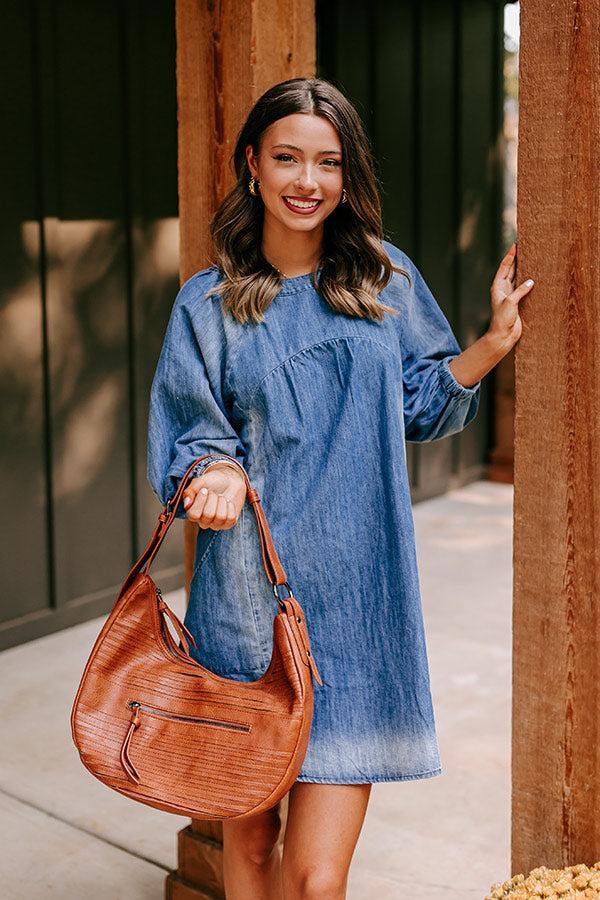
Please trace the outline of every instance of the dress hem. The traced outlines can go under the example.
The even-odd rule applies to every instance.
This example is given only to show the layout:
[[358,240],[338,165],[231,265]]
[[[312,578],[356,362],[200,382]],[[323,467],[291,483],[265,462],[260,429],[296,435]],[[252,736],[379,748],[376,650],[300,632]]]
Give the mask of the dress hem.
[[357,778],[353,776],[346,777],[340,776],[336,778],[323,776],[319,776],[307,774],[298,776],[296,781],[300,782],[317,783],[344,784],[363,783],[372,783],[398,781],[413,780],[433,777],[442,774],[442,767],[420,773],[410,774],[394,774],[370,776],[366,778]]

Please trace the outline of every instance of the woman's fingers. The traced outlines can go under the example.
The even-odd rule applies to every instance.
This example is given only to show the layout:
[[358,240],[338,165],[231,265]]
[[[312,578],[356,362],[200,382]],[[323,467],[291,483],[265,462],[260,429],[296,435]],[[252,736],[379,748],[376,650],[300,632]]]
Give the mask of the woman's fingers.
[[187,486],[183,493],[182,504],[184,509],[188,510],[195,499],[197,495],[197,488],[193,486],[193,483]]
[[187,518],[197,523],[199,527],[219,530],[232,527],[237,520],[238,515],[233,501],[223,494],[219,494],[203,486],[197,493],[194,501],[187,509]]
[[246,494],[245,479],[228,465],[218,464],[213,466],[199,477],[192,480],[184,492],[184,498],[190,496],[192,501],[186,508],[187,518],[204,528],[216,530],[231,528],[236,522],[244,502]]
[[516,269],[516,243],[513,243],[505,255],[498,268],[494,281],[505,279],[511,279],[511,271],[512,269],[513,276]]
[[509,294],[507,299],[518,301],[532,290],[534,283],[533,279],[528,279],[520,285]]
[[204,528],[209,527],[215,530],[231,527],[237,518],[232,501],[224,495],[209,491],[207,497],[199,523]]

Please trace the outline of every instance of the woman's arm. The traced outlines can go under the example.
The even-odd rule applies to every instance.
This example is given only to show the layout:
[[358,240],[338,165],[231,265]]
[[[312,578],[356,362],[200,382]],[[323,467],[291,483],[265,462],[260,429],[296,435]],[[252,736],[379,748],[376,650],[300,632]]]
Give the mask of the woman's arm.
[[402,276],[394,279],[394,287],[385,297],[393,302],[399,313],[393,320],[397,329],[402,363],[402,397],[405,439],[409,442],[425,442],[437,440],[459,432],[467,426],[477,414],[480,395],[480,383],[476,382],[468,387],[458,382],[448,364],[462,352],[449,323],[418,268],[405,252],[385,241],[384,248],[392,260],[407,269],[411,276],[410,287]]
[[497,364],[508,352],[500,342],[487,331],[485,334],[457,356],[449,362],[449,367],[457,381],[465,387],[470,387],[478,382],[497,365]]
[[[197,479],[217,465],[219,455],[231,456],[243,465],[245,450],[233,423],[229,420],[221,384],[223,365],[224,342],[212,314],[214,310],[203,295],[215,276],[207,269],[189,279],[179,291],[173,306],[151,387],[148,419],[147,474],[150,484],[161,503],[165,504],[175,494],[181,478],[195,458],[208,454],[218,456],[203,460],[192,469],[190,481]],[[176,517],[186,518],[186,510],[180,505]]]

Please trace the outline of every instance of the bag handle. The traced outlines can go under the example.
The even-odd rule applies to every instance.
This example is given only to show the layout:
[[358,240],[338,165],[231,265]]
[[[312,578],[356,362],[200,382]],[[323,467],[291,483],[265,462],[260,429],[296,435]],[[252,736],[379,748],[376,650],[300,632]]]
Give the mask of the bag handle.
[[140,572],[147,574],[154,558],[158,552],[167,532],[175,518],[190,475],[197,463],[209,457],[226,458],[228,466],[231,463],[241,471],[247,486],[246,499],[252,506],[257,520],[264,566],[267,577],[273,587],[275,596],[281,607],[286,607],[279,595],[277,589],[279,585],[286,585],[290,596],[292,595],[291,587],[287,581],[286,574],[276,551],[268,523],[261,505],[258,493],[253,487],[243,466],[235,458],[222,454],[206,454],[193,460],[182,477],[176,492],[167,502],[164,509],[158,516],[158,522],[147,546],[126,577],[117,599],[123,595]]

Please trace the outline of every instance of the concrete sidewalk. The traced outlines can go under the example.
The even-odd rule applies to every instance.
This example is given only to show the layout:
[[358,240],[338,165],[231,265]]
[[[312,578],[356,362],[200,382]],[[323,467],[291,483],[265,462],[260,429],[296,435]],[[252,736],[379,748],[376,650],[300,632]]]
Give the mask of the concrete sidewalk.
[[[375,784],[352,866],[348,899],[358,900],[483,900],[492,883],[509,877],[510,818],[511,589],[512,577],[512,486],[480,481],[414,507],[432,688],[443,775],[427,780]],[[176,867],[176,833],[189,821],[134,802],[106,788],[83,768],[71,739],[69,718],[72,701],[87,657],[102,623],[102,618],[0,653],[2,743],[0,753],[0,835],[3,851],[0,872],[3,898],[24,900],[162,900],[166,871]],[[183,591],[167,596],[168,602],[182,615]]]

